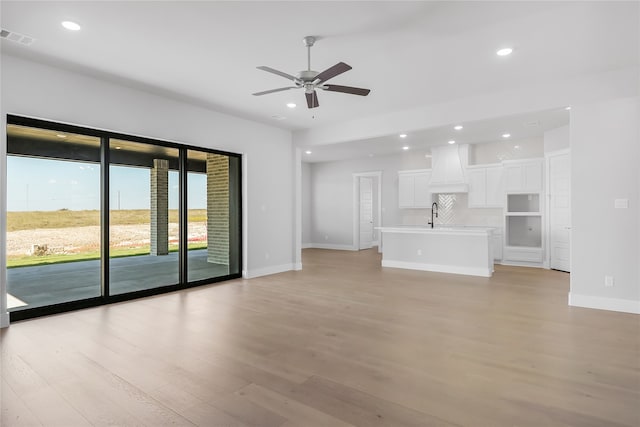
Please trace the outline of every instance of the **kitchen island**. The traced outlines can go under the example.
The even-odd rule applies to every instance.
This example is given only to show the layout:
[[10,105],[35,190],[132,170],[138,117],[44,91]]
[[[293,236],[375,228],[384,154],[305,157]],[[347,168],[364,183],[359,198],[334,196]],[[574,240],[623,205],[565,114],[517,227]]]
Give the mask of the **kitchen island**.
[[495,228],[487,227],[476,227],[464,226],[431,228],[427,226],[395,226],[391,227],[379,227],[381,240],[382,266],[389,267],[479,276],[491,277],[493,272],[493,253],[491,236]]

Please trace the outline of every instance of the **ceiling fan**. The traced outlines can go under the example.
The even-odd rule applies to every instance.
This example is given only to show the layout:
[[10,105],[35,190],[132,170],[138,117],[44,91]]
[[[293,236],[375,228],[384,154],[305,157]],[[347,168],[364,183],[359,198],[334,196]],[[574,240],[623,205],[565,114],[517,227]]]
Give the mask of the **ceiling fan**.
[[317,108],[319,105],[316,89],[365,96],[371,93],[369,89],[358,88],[354,87],[326,84],[327,81],[353,68],[346,63],[341,62],[321,72],[311,70],[310,51],[316,40],[314,36],[307,36],[302,39],[308,51],[308,69],[301,71],[294,76],[266,66],[257,66],[258,69],[284,77],[292,81],[295,86],[284,87],[255,93],[253,93],[254,97],[292,89],[298,89],[303,88],[305,92],[308,108]]

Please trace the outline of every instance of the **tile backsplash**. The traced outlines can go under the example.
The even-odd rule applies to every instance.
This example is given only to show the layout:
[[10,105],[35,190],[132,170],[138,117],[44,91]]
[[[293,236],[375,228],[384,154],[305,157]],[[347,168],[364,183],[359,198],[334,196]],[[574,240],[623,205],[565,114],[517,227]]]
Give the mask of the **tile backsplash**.
[[[461,225],[484,226],[502,227],[504,218],[502,209],[498,208],[468,208],[468,195],[463,193],[457,193],[455,194],[433,194],[433,200],[437,202],[439,210],[438,217],[435,221],[436,225],[440,224],[445,225]],[[401,215],[403,225],[426,225],[431,217],[431,209],[403,209]]]

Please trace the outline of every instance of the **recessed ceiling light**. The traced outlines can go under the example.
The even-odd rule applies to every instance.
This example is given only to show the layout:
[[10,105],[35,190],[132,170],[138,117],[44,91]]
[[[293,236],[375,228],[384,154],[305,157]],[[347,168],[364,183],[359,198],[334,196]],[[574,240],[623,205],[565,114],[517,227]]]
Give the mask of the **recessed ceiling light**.
[[67,136],[63,134],[57,134],[56,136],[60,138],[66,138]]
[[433,156],[430,154],[425,154],[425,158],[430,158]]
[[500,49],[495,53],[499,56],[506,56],[512,53],[514,49],[510,48],[503,48],[501,49]]
[[402,149],[406,151],[407,149],[408,151],[410,147],[408,146],[403,146]]
[[450,140],[449,139],[448,144],[454,144],[457,142],[454,140]]
[[400,134],[399,137],[401,138],[405,138],[409,135],[402,133],[404,134]]
[[501,137],[506,138],[508,138],[512,135],[508,133],[505,133],[501,135],[503,136]]
[[514,148],[515,149],[520,149],[520,146],[519,145],[515,145]]
[[287,107],[292,109],[296,107],[296,104],[294,103],[287,103],[286,105]]
[[122,148],[120,146],[116,146],[114,147],[116,150],[120,150]]
[[312,154],[312,151],[308,150],[306,150],[305,153],[308,154]]
[[74,22],[70,21],[63,21],[61,24],[62,26],[68,30],[73,31],[79,31],[81,28],[82,27],[78,24]]
[[571,106],[568,106],[564,109],[567,110],[571,110]]
[[463,129],[463,126],[461,125],[458,125],[454,126],[454,128],[455,130],[459,130]]

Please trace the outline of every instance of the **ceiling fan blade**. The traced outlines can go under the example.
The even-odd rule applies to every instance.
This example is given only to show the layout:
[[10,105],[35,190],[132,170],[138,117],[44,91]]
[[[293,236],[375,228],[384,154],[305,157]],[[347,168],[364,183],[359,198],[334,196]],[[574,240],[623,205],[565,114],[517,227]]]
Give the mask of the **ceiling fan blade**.
[[370,93],[370,89],[359,88],[347,86],[333,85],[322,85],[321,88],[328,91],[340,92],[355,95],[366,96]]
[[289,90],[292,89],[297,89],[299,88],[295,86],[293,87],[286,87],[269,90],[260,92],[254,93],[251,95],[258,96],[259,96],[272,93]]
[[309,109],[319,107],[319,104],[317,94],[315,90],[311,93],[305,93],[308,107]]
[[353,68],[346,63],[340,62],[339,63],[325,70],[316,76],[316,79],[319,83],[324,82]]
[[275,74],[286,78],[295,82],[301,81],[299,79],[294,76],[266,66],[259,66],[255,68]]

